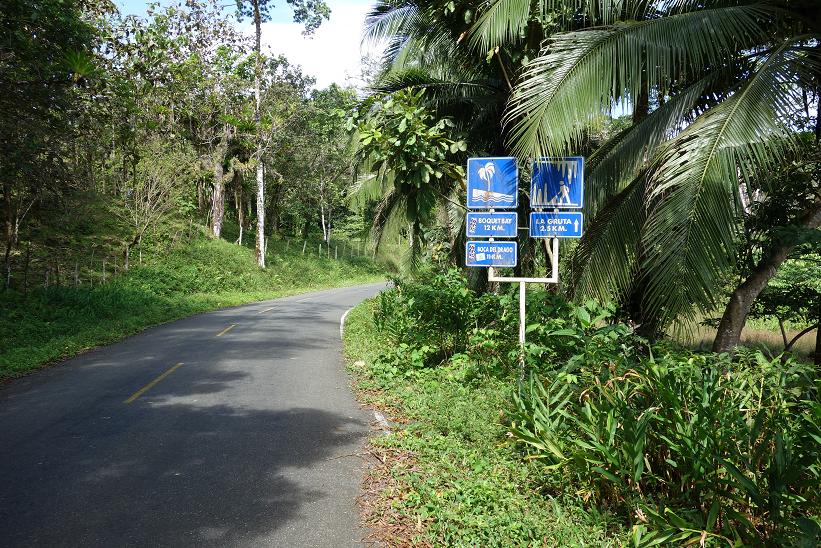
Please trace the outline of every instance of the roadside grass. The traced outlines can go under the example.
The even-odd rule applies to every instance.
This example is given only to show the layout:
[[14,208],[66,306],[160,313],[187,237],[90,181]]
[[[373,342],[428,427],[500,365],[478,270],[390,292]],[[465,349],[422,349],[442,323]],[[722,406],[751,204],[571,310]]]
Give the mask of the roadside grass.
[[558,493],[572,491],[565,486],[553,490],[545,488],[547,473],[537,462],[523,463],[519,452],[507,442],[504,410],[509,408],[510,383],[476,371],[475,365],[454,359],[446,366],[399,373],[380,365],[376,358],[385,349],[373,321],[373,301],[366,301],[349,313],[344,334],[345,353],[356,392],[364,404],[386,411],[394,425],[389,435],[374,435],[368,448],[380,463],[372,467],[366,481],[366,497],[363,503],[363,518],[377,539],[390,545],[555,546],[618,546],[625,535],[615,519],[583,508],[582,501]]
[[385,270],[367,258],[349,257],[337,260],[302,254],[294,246],[286,252],[284,243],[269,245],[266,270],[257,269],[252,250],[220,240],[200,238],[181,248],[154,255],[151,262],[129,269],[104,285],[54,286],[29,290],[27,294],[14,291],[0,292],[0,380],[15,377],[58,360],[73,356],[94,347],[110,343],[154,325],[209,310],[314,290],[385,280]]

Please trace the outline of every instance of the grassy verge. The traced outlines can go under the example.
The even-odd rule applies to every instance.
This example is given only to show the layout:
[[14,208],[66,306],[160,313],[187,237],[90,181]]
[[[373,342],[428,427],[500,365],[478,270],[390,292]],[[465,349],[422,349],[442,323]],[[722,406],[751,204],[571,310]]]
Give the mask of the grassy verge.
[[535,462],[524,466],[520,453],[505,442],[504,409],[509,409],[510,384],[477,372],[471,364],[452,360],[449,365],[399,374],[376,361],[385,344],[374,327],[372,303],[366,301],[348,315],[344,337],[345,351],[358,395],[365,404],[385,410],[395,425],[390,434],[372,437],[369,448],[381,464],[373,467],[365,483],[368,495],[363,504],[365,521],[378,539],[391,545],[419,544],[424,545],[521,546],[530,545],[567,546],[616,546],[623,532],[607,515],[593,514],[572,497],[553,498],[544,491],[544,470]]
[[290,250],[269,248],[268,269],[258,270],[251,250],[222,241],[202,239],[165,255],[149,264],[133,268],[103,285],[92,286],[39,288],[24,294],[12,291],[0,293],[0,380],[15,377],[54,361],[75,355],[93,347],[113,342],[150,326],[204,311],[313,290],[377,281],[385,278],[383,270],[366,258],[330,259],[301,254],[301,249]]

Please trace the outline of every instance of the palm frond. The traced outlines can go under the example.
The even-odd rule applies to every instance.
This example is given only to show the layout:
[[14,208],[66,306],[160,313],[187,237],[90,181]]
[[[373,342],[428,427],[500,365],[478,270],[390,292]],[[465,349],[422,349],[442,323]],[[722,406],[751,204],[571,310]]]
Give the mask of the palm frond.
[[737,51],[768,41],[767,22],[773,19],[777,10],[765,4],[753,4],[701,10],[637,22],[620,23],[607,27],[559,34],[549,43],[540,56],[527,65],[512,95],[505,118],[514,152],[520,157],[567,154],[582,137],[585,129],[592,120],[610,111],[614,101],[633,102],[645,85],[653,88],[704,70],[708,67],[721,65]]
[[396,236],[400,234],[402,229],[406,224],[404,218],[404,213],[406,206],[406,200],[404,196],[399,193],[394,191],[389,191],[377,205],[374,216],[374,220],[371,229],[370,237],[374,244],[374,248],[378,251],[385,237],[389,235]]
[[571,260],[571,271],[570,292],[576,298],[596,298],[604,301],[608,301],[625,292],[632,282],[637,265],[637,251],[641,238],[641,231],[645,220],[644,197],[645,178],[643,174],[631,181],[623,190],[608,201],[586,226],[584,235]]
[[523,33],[531,16],[532,0],[495,0],[488,8],[483,11],[469,32],[469,38],[468,43],[471,48],[486,52],[498,46],[511,44],[517,41]]
[[420,26],[422,15],[417,4],[410,0],[379,0],[366,16],[363,35],[363,42],[370,43],[377,43],[389,40],[398,35],[409,36],[413,30]]
[[792,77],[789,60],[798,54],[786,42],[762,59],[749,78],[731,96],[706,112],[677,136],[661,148],[650,171],[647,198],[649,213],[643,237],[643,245],[647,253],[643,269],[648,273],[644,305],[666,323],[678,317],[692,317],[696,312],[707,313],[715,304],[715,299],[722,294],[722,283],[733,259],[734,239],[738,230],[737,192],[741,179],[770,170],[796,142],[785,124],[800,106],[796,88],[789,84]]
[[713,83],[722,76],[723,71],[716,71],[698,80],[674,96],[639,122],[623,130],[602,145],[590,156],[585,159],[586,213],[594,215],[601,206],[634,178],[635,174],[654,154],[658,146],[682,129],[682,121],[695,112],[696,105],[701,97],[711,89]]
[[[496,47],[514,46],[522,42],[530,31],[529,24],[533,19],[542,22],[551,20],[563,30],[570,30],[574,23],[580,20],[588,27],[614,24],[618,21],[629,20],[635,21],[645,19],[657,11],[657,3],[646,0],[543,0],[536,2],[528,0],[494,0],[485,8],[468,32],[468,42],[471,47],[485,53]],[[686,3],[693,4],[692,0],[686,0]]]

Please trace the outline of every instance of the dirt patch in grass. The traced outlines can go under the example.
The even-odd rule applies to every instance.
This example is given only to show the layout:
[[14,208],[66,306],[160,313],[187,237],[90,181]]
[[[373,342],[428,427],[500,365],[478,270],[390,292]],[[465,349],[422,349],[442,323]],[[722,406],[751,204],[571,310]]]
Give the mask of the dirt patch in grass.
[[394,448],[376,447],[370,441],[366,448],[366,453],[371,456],[369,468],[363,480],[363,493],[359,499],[359,503],[362,522],[370,531],[363,540],[368,546],[383,547],[432,546],[427,542],[416,538],[423,533],[426,525],[420,518],[414,525],[396,510],[396,502],[401,500],[406,493],[401,484],[394,476],[397,471],[408,472],[416,468],[414,456],[410,451]]

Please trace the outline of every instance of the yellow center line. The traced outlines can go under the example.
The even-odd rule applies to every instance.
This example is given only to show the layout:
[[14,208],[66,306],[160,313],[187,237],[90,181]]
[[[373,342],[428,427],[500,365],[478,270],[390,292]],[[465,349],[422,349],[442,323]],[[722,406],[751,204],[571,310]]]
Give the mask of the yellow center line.
[[276,307],[271,307],[257,313],[257,314],[261,314],[272,310]]
[[219,337],[223,335],[232,329],[237,325],[235,324],[231,324],[230,326],[226,328],[216,335],[216,337]]
[[160,375],[155,379],[136,392],[126,400],[123,402],[126,404],[132,403],[147,391],[153,387],[184,364],[181,362],[173,366],[169,369]]

